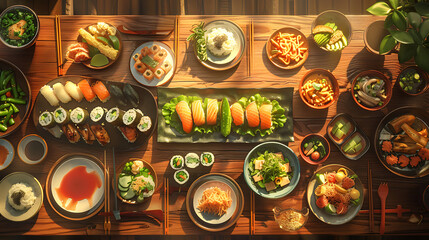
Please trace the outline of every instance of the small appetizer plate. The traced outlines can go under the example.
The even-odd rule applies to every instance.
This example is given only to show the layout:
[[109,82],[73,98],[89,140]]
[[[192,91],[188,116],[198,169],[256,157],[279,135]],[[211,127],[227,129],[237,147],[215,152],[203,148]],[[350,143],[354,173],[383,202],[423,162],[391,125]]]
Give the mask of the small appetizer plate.
[[[306,162],[310,164],[315,165],[321,164],[326,161],[330,154],[330,145],[326,138],[323,136],[319,134],[307,134],[303,139],[300,145],[299,150],[301,156]],[[311,152],[313,153],[307,153],[307,155],[304,153],[306,149],[305,146],[306,143],[309,144],[314,141],[321,141],[319,142],[323,145],[321,146],[314,146],[309,148],[314,149],[312,148],[317,147],[316,149]],[[318,148],[320,148],[323,147],[324,149],[324,153],[325,153],[323,157],[321,156],[322,154]],[[314,153],[318,153],[317,161],[313,154]]]
[[[3,163],[0,166],[0,170],[4,170],[5,169],[9,166],[14,158],[15,154],[15,151],[13,146],[8,140],[4,139],[0,139],[0,146],[4,147],[7,151],[8,152],[5,158]],[[5,156],[1,156],[0,158],[3,157]],[[2,152],[1,154],[3,154]]]
[[[412,96],[417,96],[422,94],[426,92],[426,91],[429,87],[429,78],[428,74],[417,66],[409,66],[401,71],[397,78],[396,82],[400,89],[406,94]],[[402,78],[406,78],[404,80],[408,77],[410,77],[406,75],[411,75],[415,80],[419,80],[419,84],[414,81],[414,84],[410,86],[415,88],[414,89],[410,89],[410,92],[405,90],[406,86],[402,82]],[[414,78],[415,74],[419,77],[418,79]]]
[[[27,173],[23,172],[15,172],[10,174],[3,178],[0,183],[0,214],[7,219],[11,221],[18,222],[26,221],[36,215],[39,211],[42,205],[43,201],[43,190],[41,185],[39,181],[33,176]],[[24,183],[31,187],[33,191],[36,198],[35,202],[29,209],[20,211],[14,209],[8,202],[9,189],[16,183]]]
[[43,138],[38,135],[34,134],[30,134],[21,139],[18,145],[17,150],[19,158],[25,163],[28,164],[32,165],[37,164],[41,162],[46,158],[48,151],[48,146],[46,142]]

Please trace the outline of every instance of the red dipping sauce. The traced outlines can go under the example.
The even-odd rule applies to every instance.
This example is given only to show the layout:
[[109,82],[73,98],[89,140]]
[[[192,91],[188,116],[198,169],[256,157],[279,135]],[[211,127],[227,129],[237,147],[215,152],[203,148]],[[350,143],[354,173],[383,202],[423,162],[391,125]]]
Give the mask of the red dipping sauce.
[[9,153],[9,152],[5,147],[0,145],[0,165],[3,165],[5,163],[7,156]]
[[[88,173],[86,166],[77,166],[71,170],[65,175],[61,181],[60,186],[56,191],[61,202],[63,207],[68,210],[73,211],[75,210],[78,202],[82,200],[87,199],[92,206],[92,198],[97,189],[102,187],[102,182],[100,176],[94,171]],[[68,199],[71,199],[71,202],[66,206]]]

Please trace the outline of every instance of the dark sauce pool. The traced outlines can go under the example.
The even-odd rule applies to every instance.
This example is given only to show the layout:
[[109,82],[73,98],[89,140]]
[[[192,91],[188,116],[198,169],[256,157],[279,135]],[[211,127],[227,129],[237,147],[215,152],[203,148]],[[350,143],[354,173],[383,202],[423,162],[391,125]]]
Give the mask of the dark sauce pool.
[[43,156],[45,152],[45,150],[43,145],[41,142],[34,140],[28,143],[25,148],[25,154],[29,160],[34,161],[40,160]]

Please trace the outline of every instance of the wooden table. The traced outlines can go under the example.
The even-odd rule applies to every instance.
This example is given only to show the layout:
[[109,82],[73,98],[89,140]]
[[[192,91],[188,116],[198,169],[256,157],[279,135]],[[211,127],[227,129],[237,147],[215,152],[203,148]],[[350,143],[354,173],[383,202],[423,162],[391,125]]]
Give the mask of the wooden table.
[[[178,63],[176,73],[168,87],[273,87],[294,87],[294,141],[288,145],[297,153],[299,144],[305,135],[313,132],[325,135],[328,122],[338,113],[345,112],[350,114],[372,141],[377,124],[386,113],[405,105],[429,107],[429,92],[419,97],[406,97],[395,86],[392,100],[384,111],[370,112],[359,108],[353,101],[349,92],[350,82],[356,74],[364,70],[373,69],[382,71],[394,79],[405,66],[398,63],[396,55],[376,56],[366,51],[363,40],[363,33],[367,25],[380,17],[350,15],[350,20],[353,28],[352,41],[341,53],[327,53],[310,44],[310,56],[302,68],[287,71],[278,69],[270,63],[265,54],[265,43],[270,34],[279,27],[290,26],[298,28],[306,35],[310,35],[310,26],[315,16],[106,16],[60,16],[60,22],[63,53],[65,54],[67,46],[76,40],[78,28],[100,21],[108,22],[114,25],[122,24],[147,28],[174,28],[175,32],[163,41],[176,51]],[[235,226],[219,234],[223,235],[314,234],[370,234],[367,214],[359,214],[353,221],[341,226],[333,226],[322,223],[311,212],[308,223],[301,231],[289,233],[282,231],[274,221],[272,211],[273,206],[301,208],[308,205],[304,197],[308,181],[318,166],[311,166],[301,159],[301,179],[295,190],[286,197],[278,200],[264,199],[252,193],[242,178],[243,161],[246,155],[256,144],[170,144],[156,142],[156,132],[148,143],[136,151],[116,154],[116,164],[123,163],[131,157],[139,157],[152,163],[162,181],[162,186],[149,203],[136,206],[120,204],[120,210],[163,209],[168,220],[167,225],[158,226],[141,221],[125,222],[112,222],[112,235],[203,235],[207,233],[192,223],[187,214],[185,204],[186,191],[177,192],[175,188],[165,188],[173,182],[169,161],[172,155],[207,150],[215,153],[216,161],[210,172],[220,172],[231,176],[239,182],[246,199],[244,212]],[[186,39],[192,24],[213,19],[229,19],[241,26],[250,44],[240,64],[229,71],[217,72],[207,69],[198,62]],[[360,177],[365,187],[364,209],[368,209],[367,174],[368,164],[372,168],[374,208],[381,208],[377,192],[379,182],[388,180],[390,189],[386,208],[395,208],[399,203],[405,208],[418,209],[419,189],[428,184],[427,178],[417,179],[404,179],[389,172],[378,160],[373,148],[359,161],[347,160],[331,143],[331,155],[324,165],[336,163],[343,164],[353,169]],[[57,77],[56,43],[55,34],[57,30],[54,17],[41,16],[41,32],[36,45],[28,50],[14,51],[0,45],[0,57],[13,62],[26,73],[31,85],[34,100],[40,88],[47,82]],[[37,217],[19,224],[0,219],[0,234],[19,234],[42,235],[71,234],[77,235],[94,234],[104,234],[103,226],[104,218],[97,216],[86,221],[76,222],[67,220],[56,214],[45,198],[43,207]],[[340,84],[340,99],[327,110],[312,110],[302,102],[296,90],[300,79],[307,71],[314,68],[324,68],[333,72]],[[78,74],[116,81],[135,83],[129,71],[129,59],[132,51],[148,38],[122,34],[124,50],[118,61],[108,69],[98,71],[89,69],[79,64],[65,63],[63,74]],[[34,167],[24,164],[16,155],[12,164],[0,173],[0,179],[12,172],[21,171],[32,173],[45,186],[47,174],[57,159],[70,152],[80,152],[92,154],[102,159],[103,152],[87,148],[81,148],[48,140],[49,150],[47,160]],[[427,220],[420,225],[409,223],[407,213],[401,220],[393,214],[386,214],[386,234],[429,234],[429,224]],[[27,121],[16,133],[6,138],[16,146],[21,138],[27,134],[36,133],[32,121]],[[375,213],[375,231],[377,233],[381,215]],[[113,169],[111,151],[107,150],[110,173]],[[257,205],[250,204],[250,198],[255,198]],[[151,88],[152,93],[156,94],[156,88]],[[110,196],[112,204],[115,196]],[[168,199],[167,209],[164,203]]]

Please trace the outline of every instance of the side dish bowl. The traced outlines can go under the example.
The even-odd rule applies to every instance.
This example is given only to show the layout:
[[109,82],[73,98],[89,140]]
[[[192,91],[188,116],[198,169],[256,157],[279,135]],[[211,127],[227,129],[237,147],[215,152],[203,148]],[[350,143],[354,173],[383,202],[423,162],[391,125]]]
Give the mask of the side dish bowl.
[[[327,108],[337,101],[339,97],[339,87],[338,82],[334,75],[329,71],[324,69],[313,69],[309,71],[302,77],[298,87],[300,96],[303,102],[308,106],[315,109],[323,109]],[[305,96],[306,90],[303,88],[305,87],[307,82],[311,80],[316,80],[318,79],[322,79],[320,80],[326,79],[330,85],[332,89],[331,95],[332,99],[323,104],[319,105],[316,105],[309,102],[310,98]]]
[[[315,165],[321,164],[326,161],[330,154],[330,147],[329,143],[325,137],[319,134],[307,134],[303,139],[299,147],[299,151],[301,156],[306,162],[310,164]],[[316,146],[318,145],[312,147],[314,149],[314,147],[318,147],[317,148],[310,153],[305,154],[306,150],[306,147],[305,145],[316,141],[320,142],[321,146]],[[317,160],[314,156],[313,154],[317,153],[320,155],[317,155]],[[311,146],[307,146],[308,148],[312,148],[311,147]],[[321,148],[320,150],[318,149]]]
[[[352,96],[357,105],[362,108],[369,111],[375,111],[379,110],[383,108],[388,104],[391,99],[392,95],[392,84],[388,78],[387,77],[387,76],[380,72],[375,70],[368,70],[360,73],[356,76],[352,82],[352,86],[351,91]],[[382,100],[379,105],[372,107],[369,106],[362,103],[362,100],[358,100],[359,93],[357,92],[361,90],[361,88],[355,89],[359,79],[363,78],[364,77],[369,77],[368,83],[369,82],[371,82],[371,79],[380,79],[384,81],[384,87],[385,91],[383,95],[386,96],[384,100],[380,98]],[[364,85],[365,89],[369,89],[370,85],[365,87],[365,83]]]

